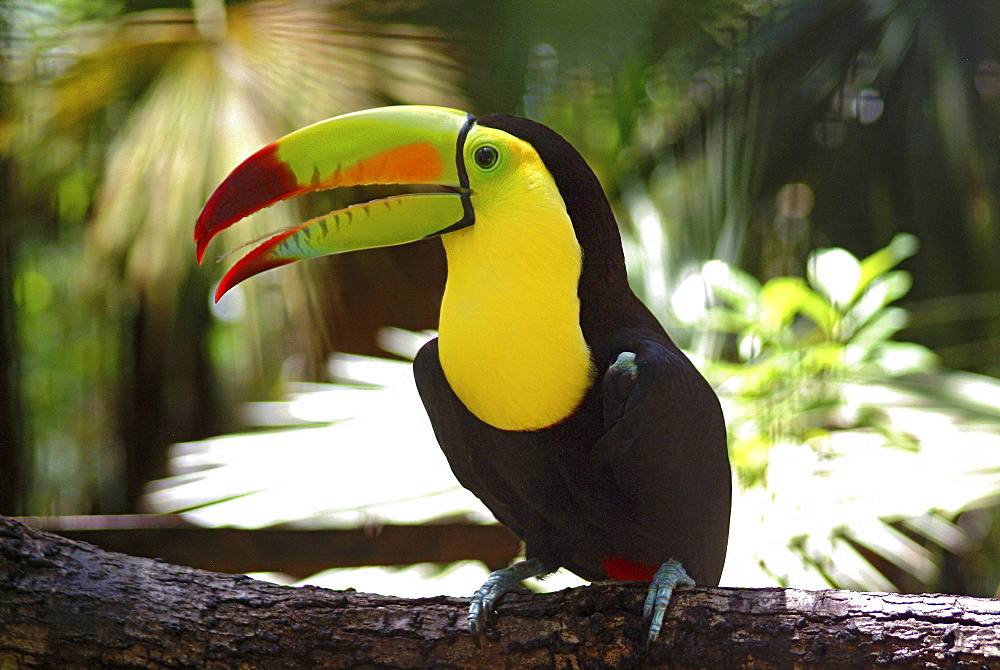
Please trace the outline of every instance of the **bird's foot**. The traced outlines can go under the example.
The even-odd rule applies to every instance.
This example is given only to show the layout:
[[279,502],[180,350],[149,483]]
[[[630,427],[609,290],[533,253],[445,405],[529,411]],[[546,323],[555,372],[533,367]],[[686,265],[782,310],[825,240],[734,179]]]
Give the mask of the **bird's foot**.
[[540,561],[536,559],[517,562],[512,566],[492,572],[481,588],[472,596],[468,615],[468,629],[475,645],[479,648],[489,620],[495,612],[496,605],[507,592],[529,593],[528,589],[521,584],[522,580],[547,573]]
[[675,559],[670,559],[659,568],[650,584],[644,604],[644,620],[650,622],[647,643],[651,643],[657,639],[661,630],[665,613],[674,589],[679,586],[695,586],[695,582],[686,572],[680,562]]

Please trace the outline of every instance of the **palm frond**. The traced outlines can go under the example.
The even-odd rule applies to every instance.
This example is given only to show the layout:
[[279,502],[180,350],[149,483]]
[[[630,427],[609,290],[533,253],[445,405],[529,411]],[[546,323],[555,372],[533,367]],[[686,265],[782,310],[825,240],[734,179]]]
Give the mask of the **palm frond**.
[[[43,203],[68,195],[66,211],[75,215],[59,222],[73,239],[81,237],[79,223],[86,222],[85,263],[74,271],[74,294],[102,320],[106,340],[118,339],[118,417],[107,421],[121,427],[127,481],[140,483],[161,468],[167,440],[202,435],[218,426],[220,397],[211,374],[212,362],[230,372],[232,397],[264,389],[278,377],[286,358],[307,348],[280,335],[282,323],[292,335],[308,332],[313,308],[293,274],[282,275],[296,311],[272,304],[274,282],[262,281],[242,291],[242,306],[232,302],[213,313],[222,320],[244,319],[249,336],[227,339],[226,322],[213,330],[209,285],[222,267],[196,267],[191,233],[199,208],[226,173],[256,149],[298,127],[354,109],[396,102],[464,106],[452,42],[432,29],[392,23],[392,15],[375,15],[368,3],[331,0],[252,0],[227,6],[220,0],[196,0],[193,8],[146,11],[115,17],[89,3],[90,22],[54,9],[51,17],[22,21],[27,39],[10,47],[17,64],[6,72],[17,86],[18,119],[12,144],[25,181],[33,182]],[[289,224],[298,213],[280,205],[251,218],[239,231],[242,240]],[[122,497],[134,501],[134,489]]]

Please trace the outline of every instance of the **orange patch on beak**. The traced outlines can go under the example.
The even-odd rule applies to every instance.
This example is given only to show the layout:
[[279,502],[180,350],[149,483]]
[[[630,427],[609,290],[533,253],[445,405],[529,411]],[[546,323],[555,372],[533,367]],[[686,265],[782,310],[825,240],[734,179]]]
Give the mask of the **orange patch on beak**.
[[438,151],[431,142],[419,142],[393,148],[354,164],[342,171],[338,169],[332,176],[305,190],[315,190],[346,185],[373,184],[421,184],[436,181],[443,175],[445,167]]

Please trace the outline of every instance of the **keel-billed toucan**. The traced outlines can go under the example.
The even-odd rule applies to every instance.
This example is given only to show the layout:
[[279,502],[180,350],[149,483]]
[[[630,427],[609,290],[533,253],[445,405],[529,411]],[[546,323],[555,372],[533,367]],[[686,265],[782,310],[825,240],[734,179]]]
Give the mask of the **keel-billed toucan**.
[[497,600],[527,576],[545,575],[562,566],[588,580],[651,580],[645,611],[654,640],[674,585],[717,585],[724,562],[729,524],[731,488],[724,422],[714,391],[629,288],[618,226],[598,180],[578,152],[552,129],[525,119],[496,114],[479,118],[447,108],[385,107],[337,117],[294,132],[253,154],[227,177],[206,203],[194,231],[200,261],[210,240],[222,229],[271,204],[306,192],[360,185],[401,185],[392,195],[357,204],[275,233],[235,264],[218,287],[217,298],[238,283],[262,271],[305,258],[442,236],[449,272],[440,312],[439,337],[423,347],[413,363],[417,386],[436,436],[457,478],[524,541],[526,560],[494,573],[473,598],[469,616],[470,631],[478,641]]

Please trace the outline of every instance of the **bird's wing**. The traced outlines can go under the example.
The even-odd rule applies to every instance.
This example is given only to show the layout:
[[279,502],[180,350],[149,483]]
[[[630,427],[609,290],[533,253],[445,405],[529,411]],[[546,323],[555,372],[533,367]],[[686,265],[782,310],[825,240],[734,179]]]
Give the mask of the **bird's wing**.
[[622,492],[636,505],[638,517],[632,526],[635,537],[634,555],[647,554],[650,560],[662,561],[672,557],[679,559],[699,583],[717,583],[724,560],[728,533],[731,486],[724,421],[716,394],[681,351],[652,338],[630,343],[628,352],[608,368],[602,379],[604,434],[594,445],[591,456],[596,464],[607,466]]

